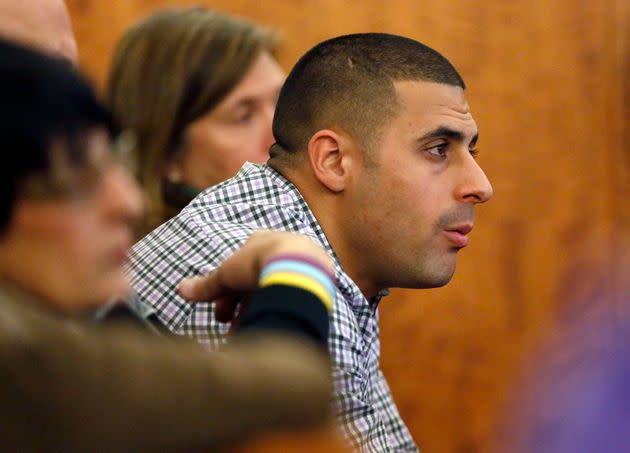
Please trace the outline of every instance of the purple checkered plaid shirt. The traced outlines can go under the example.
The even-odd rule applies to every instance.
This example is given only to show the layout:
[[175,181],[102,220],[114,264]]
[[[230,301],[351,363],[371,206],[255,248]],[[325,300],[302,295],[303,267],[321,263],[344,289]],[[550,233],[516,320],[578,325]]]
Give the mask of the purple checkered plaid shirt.
[[243,244],[253,231],[261,229],[285,230],[303,233],[318,242],[336,259],[337,300],[331,321],[329,343],[335,386],[335,406],[344,434],[357,450],[365,452],[418,452],[417,448],[394,403],[388,385],[379,365],[380,347],[377,306],[382,295],[370,300],[364,297],[357,286],[342,269],[321,228],[301,195],[294,185],[268,166],[246,163],[235,177],[202,193],[177,216],[154,231],[134,246],[130,258],[130,273],[137,296],[136,308],[146,316],[154,315],[175,334],[191,336],[203,343],[218,347],[223,341],[228,327],[215,321],[212,303],[189,304],[176,294],[176,286],[183,277],[204,274],[212,270]]

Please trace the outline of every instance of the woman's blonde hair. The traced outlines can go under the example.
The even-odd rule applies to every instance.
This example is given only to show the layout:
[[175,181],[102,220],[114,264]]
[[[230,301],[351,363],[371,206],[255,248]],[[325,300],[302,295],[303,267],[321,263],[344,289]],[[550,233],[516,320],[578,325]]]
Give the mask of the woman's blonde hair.
[[134,131],[137,141],[137,178],[147,197],[147,211],[138,233],[145,234],[177,213],[184,206],[174,206],[164,201],[165,182],[163,173],[166,163],[183,144],[185,127],[213,109],[241,80],[261,52],[266,51],[275,56],[277,37],[271,30],[257,26],[243,19],[227,16],[206,7],[167,9],[157,12],[131,27],[120,40],[114,55],[106,90],[106,100],[122,128]]

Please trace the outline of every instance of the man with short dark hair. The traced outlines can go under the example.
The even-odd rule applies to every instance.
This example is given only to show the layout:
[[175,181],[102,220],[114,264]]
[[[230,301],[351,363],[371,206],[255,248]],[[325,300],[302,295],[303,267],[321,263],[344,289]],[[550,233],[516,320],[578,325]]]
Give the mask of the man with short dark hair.
[[349,440],[363,451],[414,451],[418,450],[398,412],[379,364],[380,351],[377,306],[389,287],[426,288],[445,285],[454,274],[457,252],[467,245],[473,225],[475,205],[491,198],[492,187],[476,161],[477,127],[464,96],[464,83],[454,67],[439,53],[414,40],[388,34],[356,34],[324,41],[305,54],[291,71],[280,94],[273,125],[276,141],[267,165],[246,164],[234,178],[201,194],[181,213],[136,244],[132,252],[131,271],[141,307],[153,312],[170,330],[218,345],[226,328],[215,322],[212,304],[189,306],[174,290],[181,276],[205,273],[218,265],[256,229],[266,228],[301,232],[317,240],[336,261],[337,301],[332,317],[329,346],[333,362],[337,413]]

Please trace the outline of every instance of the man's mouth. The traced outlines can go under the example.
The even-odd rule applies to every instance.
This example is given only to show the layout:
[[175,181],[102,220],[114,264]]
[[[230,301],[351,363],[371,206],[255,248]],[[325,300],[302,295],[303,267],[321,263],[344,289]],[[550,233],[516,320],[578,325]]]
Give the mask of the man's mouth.
[[473,227],[472,224],[463,224],[452,227],[450,227],[444,230],[446,236],[456,247],[462,248],[468,245],[469,239],[467,235],[471,232]]

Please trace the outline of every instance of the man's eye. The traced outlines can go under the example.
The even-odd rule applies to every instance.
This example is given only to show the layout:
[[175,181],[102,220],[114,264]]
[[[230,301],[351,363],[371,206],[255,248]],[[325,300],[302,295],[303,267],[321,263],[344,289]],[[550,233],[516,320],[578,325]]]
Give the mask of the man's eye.
[[448,144],[446,143],[442,143],[437,145],[436,145],[429,148],[427,150],[428,153],[435,157],[442,158],[446,157],[447,148]]

